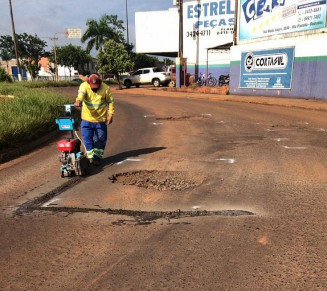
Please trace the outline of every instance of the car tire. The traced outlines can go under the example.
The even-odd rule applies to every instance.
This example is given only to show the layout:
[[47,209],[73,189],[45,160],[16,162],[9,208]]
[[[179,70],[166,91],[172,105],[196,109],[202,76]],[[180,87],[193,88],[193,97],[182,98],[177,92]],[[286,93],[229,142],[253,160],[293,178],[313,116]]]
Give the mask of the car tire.
[[140,86],[140,84],[136,84],[136,88],[139,88]]
[[154,87],[160,87],[160,80],[156,78],[152,80],[152,83]]
[[124,85],[125,86],[127,87],[125,88],[130,88],[132,86],[132,82],[129,80],[125,80]]

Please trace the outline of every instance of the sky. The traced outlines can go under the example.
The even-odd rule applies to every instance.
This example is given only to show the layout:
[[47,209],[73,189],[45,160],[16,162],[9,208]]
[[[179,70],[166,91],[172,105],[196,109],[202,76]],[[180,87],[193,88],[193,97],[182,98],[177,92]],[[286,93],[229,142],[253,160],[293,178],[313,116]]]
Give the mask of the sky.
[[[26,0],[12,0],[13,11],[16,34],[27,33],[27,34],[36,35],[48,44],[47,50],[52,50],[53,42],[50,38],[56,34],[58,38],[57,45],[59,46],[69,44],[85,46],[79,39],[66,39],[64,33],[67,28],[80,28],[83,34],[86,29],[86,19],[91,18],[98,20],[102,15],[107,14],[117,15],[119,20],[123,20],[126,29],[126,0]],[[128,6],[129,38],[131,43],[135,44],[135,12],[141,11],[166,10],[173,7],[173,0],[127,0]],[[0,0],[0,35],[12,35],[12,30],[9,4],[9,0]]]

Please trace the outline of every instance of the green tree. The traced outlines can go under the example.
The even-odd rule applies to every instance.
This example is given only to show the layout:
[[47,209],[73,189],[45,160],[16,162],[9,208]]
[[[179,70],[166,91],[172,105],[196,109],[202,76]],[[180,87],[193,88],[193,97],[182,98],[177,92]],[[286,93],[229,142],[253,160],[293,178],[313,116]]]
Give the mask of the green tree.
[[41,58],[45,53],[45,48],[47,44],[46,42],[37,37],[37,35],[29,35],[25,33],[17,35],[17,43],[19,54],[22,59],[22,64],[27,70],[30,74],[33,80],[38,76],[38,72],[40,68],[39,62]]
[[163,61],[162,61],[165,66],[168,66],[176,64],[174,62],[174,61],[169,58],[164,58]]
[[7,70],[8,73],[9,71],[9,66],[8,61],[12,59],[13,58],[11,54],[9,54],[11,53],[5,50],[1,50],[1,51],[0,55],[2,60],[6,62]]
[[158,58],[156,57],[149,56],[145,54],[141,54],[137,53],[134,58],[133,60],[135,64],[135,65],[134,69],[136,70],[141,68],[150,67],[154,67],[158,66],[160,62]]
[[12,82],[12,80],[9,74],[6,74],[8,73],[4,70],[5,69],[0,67],[0,82]]
[[[92,60],[92,57],[83,49],[79,46],[75,46],[71,44],[68,44],[68,45],[60,47],[57,48],[57,63],[68,68],[70,73],[70,80],[72,76],[71,72],[73,68],[77,68],[79,65],[83,67],[87,63]],[[52,53],[50,57],[51,60],[53,61],[54,58]]]
[[131,70],[134,64],[131,60],[129,55],[124,46],[124,44],[115,42],[114,40],[108,40],[104,45],[103,51],[100,52],[97,58],[99,72],[102,74],[114,74],[117,79],[120,90],[122,88],[120,80],[120,74],[127,71]]
[[9,66],[8,61],[14,58],[15,58],[14,49],[13,51],[14,46],[12,38],[9,36],[0,36],[0,56],[3,61],[6,61],[7,68],[7,72],[9,72]]
[[[19,57],[23,60],[21,65],[26,68],[30,74],[33,80],[37,77],[40,66],[39,65],[39,61],[45,52],[44,49],[46,46],[46,42],[37,37],[37,35],[29,35],[26,33],[21,34],[16,34],[17,42],[17,48]],[[1,51],[7,53],[9,56],[14,57],[15,53],[13,40],[11,36],[7,35],[8,36],[0,36],[0,47]]]
[[95,47],[96,50],[101,52],[106,41],[111,39],[117,42],[124,42],[124,35],[123,31],[126,29],[123,26],[123,21],[117,19],[117,15],[108,15],[104,14],[98,21],[94,19],[88,19],[86,23],[88,27],[82,37],[80,42],[84,43],[88,40],[86,49],[88,53]]

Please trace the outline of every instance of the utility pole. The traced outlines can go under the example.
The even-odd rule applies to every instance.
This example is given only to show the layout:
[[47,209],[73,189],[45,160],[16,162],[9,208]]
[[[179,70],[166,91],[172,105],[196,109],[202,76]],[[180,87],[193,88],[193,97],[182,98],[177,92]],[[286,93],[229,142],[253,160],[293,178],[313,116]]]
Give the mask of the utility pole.
[[18,72],[18,80],[20,81],[22,80],[21,73],[21,68],[19,60],[18,52],[17,47],[17,43],[15,30],[14,19],[13,15],[12,4],[11,0],[9,0],[9,2],[11,18],[12,27],[13,35],[14,44],[15,52],[16,59]]
[[59,78],[58,73],[57,59],[56,48],[56,40],[58,40],[58,38],[56,36],[57,33],[55,33],[53,38],[49,38],[52,40],[53,40],[54,44],[54,49],[55,65],[55,78],[58,83]]
[[183,58],[183,0],[178,0],[179,10],[179,49],[178,56],[179,58]]
[[57,54],[56,49],[57,51],[56,44],[56,40],[58,40],[58,37],[55,36],[58,34],[65,34],[67,33],[59,32],[57,33],[55,33],[53,38],[49,38],[53,41],[54,45],[54,49],[55,65],[55,69],[56,81],[59,81],[58,69],[57,58]]
[[234,26],[233,41],[233,45],[236,46],[237,44],[237,37],[238,21],[238,0],[235,0],[235,9],[234,22]]
[[126,21],[127,29],[126,27],[127,37],[127,42],[129,45],[129,31],[128,16],[128,0],[126,0]]

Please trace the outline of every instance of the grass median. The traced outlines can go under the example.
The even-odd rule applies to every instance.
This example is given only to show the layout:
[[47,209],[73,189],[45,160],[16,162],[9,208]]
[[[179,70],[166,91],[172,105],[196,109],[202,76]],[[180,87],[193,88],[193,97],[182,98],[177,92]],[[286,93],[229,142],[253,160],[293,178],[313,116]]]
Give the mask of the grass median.
[[16,147],[41,137],[51,131],[56,129],[55,119],[58,113],[57,105],[70,103],[69,98],[65,96],[48,89],[52,82],[30,83],[16,83],[12,84],[6,83],[0,83],[0,151],[5,151],[6,149]]

